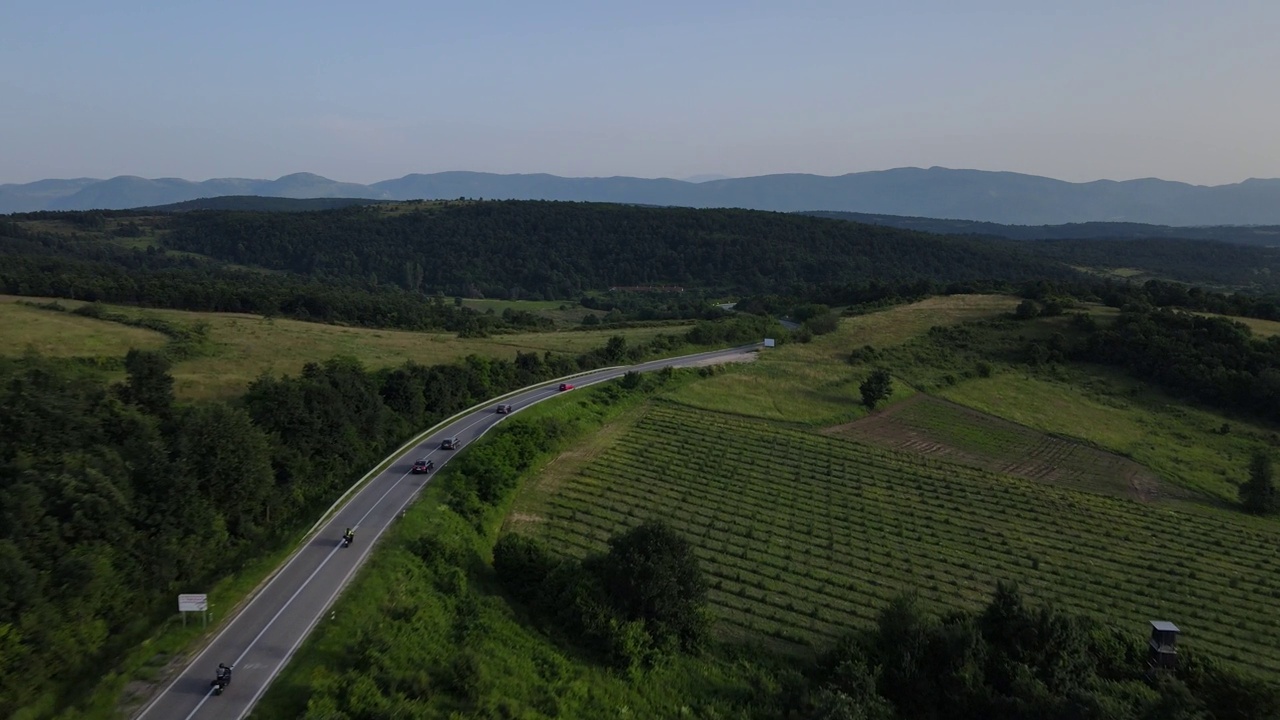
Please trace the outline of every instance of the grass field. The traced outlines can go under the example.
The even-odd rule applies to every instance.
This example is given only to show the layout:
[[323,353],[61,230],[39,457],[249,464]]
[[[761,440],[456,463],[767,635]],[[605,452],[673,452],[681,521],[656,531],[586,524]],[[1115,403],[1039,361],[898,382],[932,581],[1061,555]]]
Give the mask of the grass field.
[[[899,345],[927,332],[930,327],[993,317],[1013,310],[1019,301],[1014,297],[994,295],[968,295],[931,298],[917,303],[841,320],[837,330],[805,344],[790,343],[761,353],[759,361],[682,389],[677,399],[688,406],[765,419],[813,425],[825,425],[848,422],[866,413],[860,407],[859,385],[868,371],[852,368],[846,361],[851,351],[870,343],[879,349]],[[896,399],[910,396],[911,390],[898,382]]]
[[[888,367],[895,376],[894,404],[912,396],[912,387],[1022,426],[1121,455],[1147,467],[1162,480],[1233,503],[1253,450],[1280,445],[1280,427],[1194,405],[1129,377],[1116,369],[1089,364],[1031,368],[1017,358],[1019,348],[1031,339],[1046,340],[1056,332],[1070,332],[1070,318],[1063,316],[993,325],[987,322],[1017,305],[1014,297],[953,295],[842,320],[839,331],[806,345],[790,344],[762,354],[759,362],[680,389],[672,398],[688,406],[813,427],[847,424],[865,416],[856,387],[874,365]],[[849,351],[869,344],[881,351],[879,359],[852,365],[847,362]],[[1118,314],[1114,308],[1092,305],[1082,308],[1104,322]],[[940,340],[928,331],[934,326],[956,328]],[[992,366],[989,378],[975,372],[980,360]]]
[[1017,581],[1031,601],[1050,601],[1130,627],[1140,636],[1151,619],[1171,619],[1184,629],[1184,643],[1273,674],[1280,671],[1280,617],[1271,611],[1280,597],[1280,561],[1273,534],[1229,511],[1206,509],[1193,513],[1023,480],[927,457],[659,402],[576,471],[560,478],[552,493],[527,493],[514,508],[521,530],[544,535],[557,550],[574,556],[601,549],[609,535],[649,518],[666,519],[692,540],[713,584],[711,596],[722,636],[766,641],[800,650],[832,640],[848,625],[866,625],[894,593],[914,588],[935,607],[980,607],[998,579]]
[[1196,313],[1209,317],[1220,317],[1246,325],[1254,336],[1261,338],[1271,337],[1280,334],[1280,322],[1246,317],[1230,316],[1226,316],[1210,313]]
[[[1092,367],[1067,370],[1060,379],[1012,371],[975,379],[938,391],[943,398],[1045,432],[1079,439],[1133,459],[1166,480],[1232,503],[1237,499],[1237,483],[1245,478],[1250,455],[1255,449],[1273,445],[1275,428],[1185,404],[1108,368]],[[1225,422],[1231,428],[1228,434],[1218,432]]]
[[[297,374],[306,362],[323,360],[338,354],[356,357],[371,368],[394,366],[412,360],[428,365],[452,361],[471,354],[511,360],[517,351],[580,353],[604,345],[612,335],[622,335],[630,341],[643,342],[659,334],[676,334],[683,330],[678,326],[498,335],[489,338],[465,339],[446,333],[430,333],[346,327],[243,314],[195,312],[110,306],[110,310],[133,317],[152,316],[183,324],[208,323],[210,354],[178,363],[172,370],[178,395],[186,400],[236,397],[262,372]],[[16,305],[13,300],[26,299],[0,295],[0,337],[5,340],[2,352],[21,353],[27,345],[60,347],[62,354],[93,355],[122,355],[131,347],[161,348],[164,336],[115,323]],[[74,321],[75,333],[64,332],[64,321]],[[70,309],[84,303],[59,301]],[[133,346],[131,338],[140,338]]]
[[1280,322],[1253,318],[1237,317],[1232,317],[1231,319],[1244,324],[1249,327],[1252,333],[1259,337],[1271,337],[1280,334]]
[[1145,467],[1129,459],[1076,442],[1054,436],[927,395],[916,396],[855,422],[827,429],[827,434],[928,456],[1022,478],[1082,490],[1152,502],[1168,496],[1185,497],[1189,494],[1181,488],[1166,483]]
[[53,312],[11,302],[0,302],[0,354],[17,355],[33,349],[45,355],[57,357],[87,357],[124,356],[130,348],[155,349],[163,347],[168,340],[162,333],[64,313]]

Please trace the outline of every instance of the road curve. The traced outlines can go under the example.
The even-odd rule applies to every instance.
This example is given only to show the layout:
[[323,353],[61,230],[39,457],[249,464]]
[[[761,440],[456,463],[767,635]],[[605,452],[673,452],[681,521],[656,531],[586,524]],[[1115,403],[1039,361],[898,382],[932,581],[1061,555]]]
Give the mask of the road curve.
[[[457,436],[465,447],[509,415],[498,415],[492,405],[469,413],[423,439],[360,489],[317,530],[249,603],[220,629],[215,637],[183,669],[174,680],[134,717],[138,720],[223,720],[244,718],[368,556],[376,540],[456,451],[439,449],[443,439]],[[648,362],[623,368],[603,370],[579,376],[571,382],[578,388],[614,379],[629,371],[648,371],[707,363],[758,350],[760,343],[734,348]],[[559,394],[557,383],[535,386],[502,400],[516,411]],[[210,685],[219,662],[234,666],[233,681],[222,695],[214,696]],[[430,475],[410,475],[412,463],[423,456],[434,459],[437,469]],[[346,527],[357,528],[354,544],[342,549],[340,539]]]

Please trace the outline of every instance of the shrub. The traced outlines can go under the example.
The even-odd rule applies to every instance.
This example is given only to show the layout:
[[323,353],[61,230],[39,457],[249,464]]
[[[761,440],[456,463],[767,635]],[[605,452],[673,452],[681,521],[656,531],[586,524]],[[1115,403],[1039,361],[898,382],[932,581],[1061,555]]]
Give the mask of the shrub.
[[504,587],[516,598],[527,603],[533,601],[538,595],[544,581],[552,572],[558,563],[538,540],[510,532],[500,538],[494,548],[493,567]]
[[1022,301],[1017,307],[1015,311],[1015,318],[1022,320],[1032,319],[1041,315],[1041,309],[1038,303],[1032,300],[1027,299]]

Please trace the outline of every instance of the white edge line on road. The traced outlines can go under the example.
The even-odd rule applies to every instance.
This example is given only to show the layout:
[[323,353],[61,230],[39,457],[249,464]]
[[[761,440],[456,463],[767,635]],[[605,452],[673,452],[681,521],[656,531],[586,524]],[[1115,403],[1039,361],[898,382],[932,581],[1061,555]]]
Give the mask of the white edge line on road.
[[[363,549],[358,559],[334,591],[321,607],[304,632],[268,676],[237,719],[245,717],[268,688],[299,646],[308,636],[339,594],[343,591],[356,571],[360,569],[385,531],[391,527],[394,517],[419,495],[421,487],[408,496],[385,525],[377,531],[373,538]],[[249,644],[232,665],[239,664],[278,618],[284,613],[294,600],[340,549],[336,545],[329,554],[268,622]],[[382,494],[356,523],[356,528],[380,506],[383,501],[410,473],[405,473]],[[489,415],[483,415],[457,432],[461,434],[488,419]],[[557,395],[549,394],[522,405],[526,407]],[[501,417],[473,440],[477,440],[494,427],[501,423]],[[437,473],[444,468],[451,457],[443,460]],[[430,476],[423,482],[423,488],[432,481]],[[187,720],[194,716],[194,710]]]
[[[333,510],[346,496],[366,482],[371,475],[380,474],[388,469],[382,466],[393,463],[407,453],[408,449],[420,443],[427,436],[467,415],[475,412],[496,401],[527,392],[539,390],[542,386],[553,385],[560,381],[627,368],[645,367],[658,363],[668,363],[652,369],[656,370],[671,367],[683,358],[732,351],[747,352],[746,348],[757,347],[761,343],[754,343],[749,345],[657,360],[630,366],[614,366],[586,371],[518,389],[477,404],[440,422],[411,439],[382,461],[377,467],[354,484],[323,514],[321,518],[304,537],[290,559],[274,573],[262,588],[263,593],[301,556],[302,552],[314,538],[312,537],[321,524],[332,521]],[[336,596],[344,589],[351,576],[363,563],[373,545],[391,523],[387,523],[378,533],[357,562],[308,628],[256,694],[245,710],[239,717],[242,718],[250,712],[257,700],[265,691],[283,666],[307,636]],[[336,546],[291,597],[249,645],[233,665],[238,663],[289,605],[323,567],[338,549]],[[213,645],[232,627],[240,612],[235,615],[224,619],[225,624],[221,631],[209,641],[201,651],[186,667],[196,666]],[[134,718],[140,720],[181,680],[186,671],[178,673],[172,682],[161,692],[156,694],[146,706]],[[409,473],[405,473],[395,482],[360,520],[363,521]],[[614,379],[619,375],[584,382],[576,387],[585,387]],[[555,392],[522,405],[521,409],[561,394]],[[187,718],[191,718],[210,697],[211,689]],[[459,433],[464,432],[484,420],[483,416],[465,427]],[[419,493],[415,492],[402,504],[401,510]],[[250,606],[257,598],[256,596],[241,608],[241,613]],[[474,439],[479,439],[498,423],[496,422]],[[447,459],[441,462],[441,470],[448,461]],[[512,415],[519,409],[513,409]]]
[[450,424],[495,402],[536,389],[544,385],[550,385],[586,375],[613,370],[626,366],[612,366],[578,373],[539,383],[505,393],[472,406],[444,419],[413,437],[381,462],[371,471],[347,489],[320,518],[304,536],[308,537],[325,522],[344,500],[371,477],[382,472],[378,469],[397,460],[412,447],[421,443],[425,438]]
[[[253,649],[255,645],[289,607],[292,603],[340,550],[341,546],[335,545],[320,563],[264,626],[232,664],[233,667],[239,664]],[[374,511],[381,503],[410,473],[405,473],[387,488],[382,495],[356,524],[356,527]],[[257,699],[274,678],[279,666],[276,671],[270,675],[239,717],[242,717],[251,710]],[[365,549],[353,569],[358,568],[371,549],[371,547]],[[186,718],[190,720],[200,708],[199,704]],[[311,631],[309,625],[307,635]],[[323,608],[319,614],[323,615]]]
[[[296,651],[309,636],[336,598],[345,588],[354,574],[361,569],[377,542],[392,523],[390,521],[375,534],[373,539],[363,549],[359,558],[310,622],[305,630],[293,644],[265,680],[235,720],[241,720],[251,712],[260,698],[272,684],[284,666],[289,662]],[[392,520],[406,506],[432,481],[433,475],[424,480],[422,487],[411,493],[392,516]],[[366,515],[374,511],[381,500]],[[442,469],[447,459],[441,463]]]
[[[339,594],[343,592],[356,572],[360,570],[375,546],[386,530],[390,528],[396,516],[413,501],[417,498],[435,476],[426,478],[421,488],[410,494],[400,506],[392,515],[391,521],[382,527],[364,549],[358,561],[348,572],[341,582],[312,619],[305,630],[289,649],[239,715],[235,720],[241,720],[250,714],[258,701],[274,681],[282,669],[291,659],[301,645],[309,636],[324,615],[328,611]],[[549,399],[560,396],[562,392],[553,392],[540,397],[536,397],[507,413],[504,417],[493,423],[467,444],[467,446],[483,437],[489,431],[501,424],[502,420],[522,410]],[[582,388],[620,378],[621,374],[596,379],[577,385],[574,389]],[[485,420],[487,416],[483,416],[462,429],[459,434],[466,431]],[[363,516],[367,517],[381,502],[382,498]],[[244,653],[247,654],[258,638],[254,639]],[[659,370],[672,366],[664,365],[652,370]],[[447,459],[441,462],[440,471],[445,466]],[[390,492],[390,488],[383,496]],[[618,368],[608,368],[613,370]]]
[[[377,533],[374,538],[365,548],[361,556],[310,622],[306,629],[294,643],[276,666],[236,720],[241,720],[251,713],[258,700],[267,691],[282,669],[290,660],[302,643],[306,640],[337,597],[346,587],[356,572],[362,568],[363,564],[384,532],[392,526],[392,522],[388,522]],[[427,477],[422,487],[410,494],[392,515],[392,521],[413,501],[417,498],[435,476]],[[505,415],[503,419],[540,402],[559,396],[561,392],[554,392],[524,403]],[[488,431],[502,423],[501,419],[492,424],[471,441],[467,446],[483,437]],[[583,387],[618,378],[615,376],[585,383],[577,387]],[[483,416],[458,432],[464,432],[487,418]],[[441,470],[448,460],[441,462]]]
[[186,720],[190,720],[203,706],[209,699],[212,695],[213,690],[212,686],[205,694],[201,700],[191,712],[186,716]]
[[[479,410],[495,401],[500,400],[562,381],[589,374],[610,371],[624,366],[613,366],[579,373],[525,387],[485,401],[453,415],[439,422],[415,436],[385,458],[372,470],[351,486],[339,498],[304,535],[287,561],[267,577],[241,604],[240,611],[223,619],[224,626],[213,638],[207,641],[201,651],[186,666],[197,665],[207,652],[230,628],[239,614],[249,607],[259,594],[266,591],[301,555],[321,525],[331,520],[335,509],[355,490],[363,486],[370,477],[378,475],[427,437],[463,417]],[[171,690],[182,678],[186,671],[178,673],[162,691],[154,695],[138,714],[133,716],[134,720],[142,720],[159,700]]]

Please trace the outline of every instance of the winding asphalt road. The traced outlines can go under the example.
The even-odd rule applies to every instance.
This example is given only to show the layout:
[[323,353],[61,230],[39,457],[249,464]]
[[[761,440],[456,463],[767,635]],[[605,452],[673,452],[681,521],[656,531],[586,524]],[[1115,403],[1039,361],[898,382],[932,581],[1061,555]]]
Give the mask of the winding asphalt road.
[[[456,451],[439,449],[444,438],[459,437],[464,448],[507,416],[496,413],[493,405],[471,412],[426,437],[358,491],[319,528],[246,606],[219,631],[210,643],[134,718],[151,720],[240,719],[246,716],[365,560],[378,538]],[[665,368],[711,363],[758,350],[759,344],[650,362],[623,368],[603,370],[570,380],[578,388],[610,380],[630,371],[648,372]],[[513,412],[559,394],[557,383],[533,387],[501,401],[513,406]],[[220,662],[234,665],[233,681],[222,695],[212,695],[211,681]],[[434,459],[437,469],[429,475],[410,475],[412,463],[423,456]],[[354,544],[342,549],[340,539],[347,527],[357,528]]]

